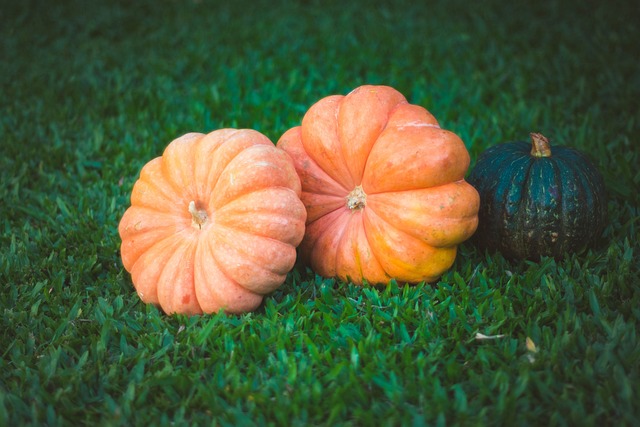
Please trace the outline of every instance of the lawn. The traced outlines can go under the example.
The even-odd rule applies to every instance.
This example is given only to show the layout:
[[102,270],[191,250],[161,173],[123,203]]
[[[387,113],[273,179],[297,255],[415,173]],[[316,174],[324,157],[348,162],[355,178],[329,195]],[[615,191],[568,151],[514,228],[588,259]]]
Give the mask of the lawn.
[[[47,425],[332,425],[638,425],[640,411],[640,231],[640,9],[635,1],[401,1],[374,8],[364,1],[215,1],[211,0],[5,1],[0,9],[0,426]],[[592,158],[606,180],[609,222],[601,239],[589,251],[557,260],[508,262],[499,254],[480,251],[468,242],[462,245],[454,265],[437,283],[367,288],[320,277],[300,263],[256,312],[240,315],[168,316],[140,301],[120,260],[117,226],[141,167],[175,138],[189,131],[206,132],[225,127],[254,128],[276,142],[284,131],[299,124],[306,109],[323,96],[346,93],[362,84],[389,84],[436,116],[442,126],[462,136],[474,162],[482,151],[497,143],[528,138],[529,131],[541,131],[557,144],[574,146]]]

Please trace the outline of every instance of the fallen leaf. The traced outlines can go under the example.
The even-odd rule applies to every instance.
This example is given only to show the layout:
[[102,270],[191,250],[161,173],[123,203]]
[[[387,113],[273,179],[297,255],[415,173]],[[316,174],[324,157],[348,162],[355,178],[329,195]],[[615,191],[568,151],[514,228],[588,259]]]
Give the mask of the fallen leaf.
[[481,333],[476,333],[475,338],[477,340],[486,340],[497,339],[505,337],[506,336],[502,334],[496,335],[485,335]]
[[538,351],[536,346],[532,339],[529,337],[527,337],[526,340],[526,344],[527,350],[533,353],[535,353]]
[[528,351],[527,358],[531,364],[535,362],[535,354],[536,354],[538,350],[535,344],[531,338],[527,336],[526,341],[526,347]]

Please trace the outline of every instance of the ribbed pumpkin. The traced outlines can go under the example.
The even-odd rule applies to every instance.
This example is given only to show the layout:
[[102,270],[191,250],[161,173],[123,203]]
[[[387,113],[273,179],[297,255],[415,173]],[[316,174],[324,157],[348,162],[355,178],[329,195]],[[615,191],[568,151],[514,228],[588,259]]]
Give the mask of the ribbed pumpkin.
[[606,197],[603,179],[593,164],[580,152],[570,147],[558,146],[551,147],[547,138],[537,133],[532,133],[530,142],[523,141],[506,143],[491,147],[480,156],[468,179],[477,189],[481,198],[479,217],[480,225],[473,239],[480,247],[500,251],[506,258],[539,260],[542,255],[559,259],[569,253],[581,251],[601,235],[606,221]]
[[326,97],[314,104],[304,115],[301,126],[290,129],[281,137],[277,145],[291,155],[302,183],[302,198],[308,213],[306,235],[298,250],[314,271],[325,277],[336,277],[356,283],[385,284],[393,277],[404,284],[435,280],[452,265],[456,257],[457,245],[471,236],[476,228],[479,200],[477,191],[463,180],[470,162],[469,154],[460,138],[451,132],[440,128],[435,118],[423,107],[410,104],[401,93],[388,86],[361,86],[345,96],[337,95]]
[[300,181],[288,155],[275,147],[267,137],[254,130],[221,129],[207,134],[189,133],[171,142],[162,155],[146,164],[132,190],[131,205],[124,214],[119,225],[119,232],[122,240],[121,254],[124,267],[129,271],[138,294],[143,301],[158,305],[167,313],[195,314],[216,312],[222,308],[231,313],[239,313],[253,310],[259,306],[264,296],[280,286],[296,260],[296,248],[303,237],[306,212],[299,198],[301,190]]

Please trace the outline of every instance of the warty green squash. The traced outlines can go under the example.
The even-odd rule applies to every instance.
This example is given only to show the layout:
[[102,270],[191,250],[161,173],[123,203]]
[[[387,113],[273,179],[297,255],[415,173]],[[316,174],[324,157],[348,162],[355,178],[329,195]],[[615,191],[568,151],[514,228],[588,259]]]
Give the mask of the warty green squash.
[[506,258],[539,260],[543,255],[559,259],[570,253],[583,251],[601,235],[606,223],[607,211],[606,192],[602,176],[590,160],[578,150],[564,146],[551,146],[549,140],[539,133],[532,133],[530,142],[522,141],[500,144],[487,149],[479,158],[468,179],[480,195],[479,225],[472,241],[482,248],[500,251]]

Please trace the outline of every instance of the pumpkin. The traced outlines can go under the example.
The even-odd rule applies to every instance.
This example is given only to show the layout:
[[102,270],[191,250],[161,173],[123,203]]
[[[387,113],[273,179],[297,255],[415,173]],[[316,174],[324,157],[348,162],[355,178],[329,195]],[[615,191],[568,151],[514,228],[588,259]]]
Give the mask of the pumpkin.
[[390,86],[360,86],[347,95],[327,96],[311,106],[304,116],[301,125],[287,130],[276,145],[291,155],[302,183],[302,198],[308,213],[305,236],[299,248],[300,255],[317,274],[359,284],[386,284],[392,278],[404,283],[432,282],[453,265],[456,256],[457,246],[472,235],[477,226],[478,194],[464,179],[470,160],[466,147],[457,135],[440,127],[434,117],[423,107],[410,104],[401,93]]
[[119,224],[122,263],[130,273],[137,293],[144,302],[155,304],[167,313],[194,314],[218,312],[221,308],[230,313],[240,313],[257,309],[265,295],[280,287],[296,259],[296,248],[303,236],[306,212],[300,199],[301,185],[289,155],[280,150],[265,136],[254,130],[221,129],[207,134],[189,133],[171,142],[160,157],[153,159],[143,167],[131,193],[131,205],[124,214]]
[[480,156],[468,179],[480,194],[480,224],[473,240],[482,248],[501,251],[507,258],[539,260],[542,255],[561,259],[566,253],[579,252],[587,247],[602,234],[606,218],[606,195],[602,176],[585,155],[570,147],[556,146],[552,148],[547,138],[537,133],[532,133],[530,142],[524,141],[505,143],[491,147]]

